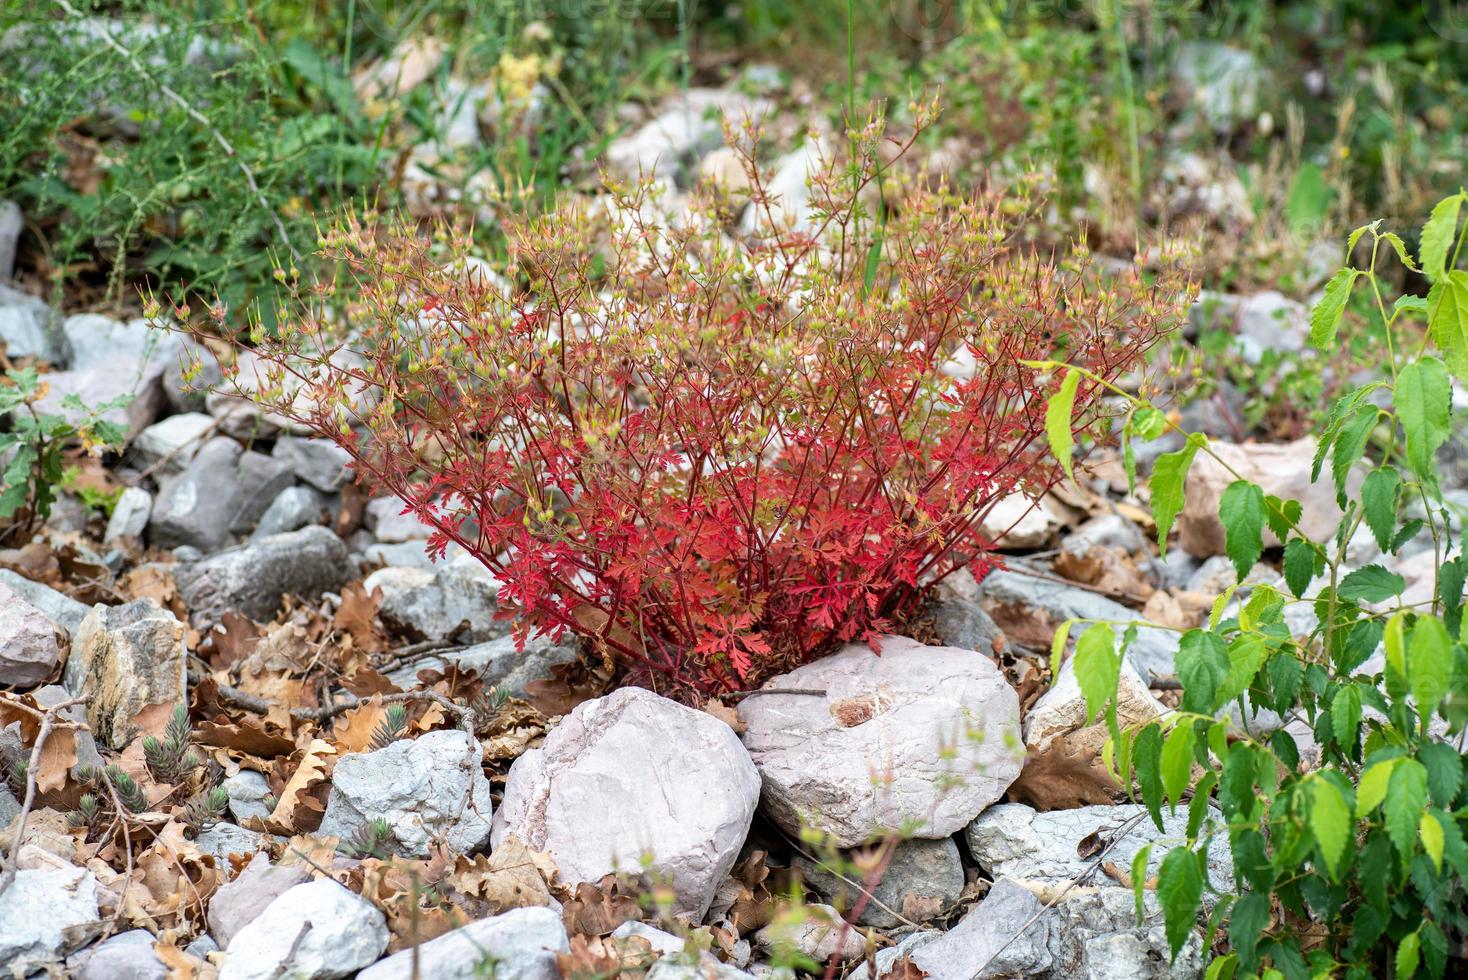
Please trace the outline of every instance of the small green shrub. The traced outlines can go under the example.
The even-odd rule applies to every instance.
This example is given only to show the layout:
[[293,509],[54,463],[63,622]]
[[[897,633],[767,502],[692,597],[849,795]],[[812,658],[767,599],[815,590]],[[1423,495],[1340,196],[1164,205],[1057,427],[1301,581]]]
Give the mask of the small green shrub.
[[[1312,343],[1330,347],[1356,288],[1383,324],[1391,373],[1338,397],[1317,443],[1315,478],[1329,457],[1342,519],[1332,540],[1311,540],[1299,532],[1301,507],[1240,478],[1225,490],[1219,506],[1229,554],[1241,582],[1263,555],[1266,528],[1283,544],[1283,587],[1256,584],[1242,602],[1231,605],[1239,584],[1219,596],[1206,627],[1183,632],[1176,662],[1183,693],[1178,711],[1134,731],[1119,731],[1113,698],[1126,640],[1118,647],[1110,624],[1091,625],[1077,640],[1076,668],[1090,711],[1107,715],[1117,773],[1132,782],[1160,828],[1162,807],[1188,807],[1190,843],[1166,854],[1156,885],[1174,952],[1195,928],[1205,892],[1216,894],[1209,937],[1226,928],[1228,952],[1213,961],[1207,977],[1442,977],[1468,935],[1468,760],[1461,748],[1468,717],[1468,657],[1462,632],[1464,586],[1468,576],[1461,530],[1444,506],[1435,455],[1451,433],[1452,377],[1468,381],[1468,272],[1457,268],[1468,231],[1458,226],[1468,193],[1441,201],[1423,229],[1416,261],[1400,238],[1375,223],[1352,232],[1346,253],[1369,242],[1369,262],[1337,272],[1312,314]],[[1150,485],[1161,547],[1182,504],[1185,475],[1197,453],[1211,453],[1205,437],[1193,434],[1182,450],[1160,457]],[[1345,545],[1364,527],[1387,556],[1426,534],[1433,559],[1431,582],[1415,586],[1381,563],[1349,567]],[[1431,283],[1427,296],[1401,296],[1388,307],[1377,265],[1389,254]],[[1233,882],[1209,880],[1206,847],[1216,837],[1226,837],[1235,863]],[[1126,395],[1133,407],[1123,435],[1150,437],[1165,424],[1156,409]],[[1319,752],[1319,761],[1304,760],[1283,721],[1305,721]],[[1292,605],[1308,608],[1315,625],[1299,638],[1284,617]],[[1069,454],[1069,435],[1058,421],[1051,441],[1063,459]],[[1050,405],[1057,421],[1069,417],[1064,387]],[[1367,470],[1359,491],[1349,490],[1348,473]],[[1145,878],[1146,850],[1133,871],[1139,890]],[[1232,705],[1247,724],[1229,722]]]

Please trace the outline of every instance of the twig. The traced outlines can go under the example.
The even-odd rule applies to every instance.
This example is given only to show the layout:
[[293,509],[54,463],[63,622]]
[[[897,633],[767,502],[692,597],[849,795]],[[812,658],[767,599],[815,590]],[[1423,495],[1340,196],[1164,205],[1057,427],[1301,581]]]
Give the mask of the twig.
[[984,975],[986,969],[1011,945],[1045,914],[1058,904],[1065,896],[1098,869],[1108,853],[1128,835],[1147,813],[1143,811],[1130,818],[1119,827],[1113,836],[1097,855],[1090,865],[1068,883],[1063,889],[1019,927],[1017,931],[986,960],[972,976],[972,980],[976,980]]
[[[45,709],[40,715],[40,725],[27,769],[25,792],[9,854],[5,862],[5,868],[0,874],[0,896],[9,888],[16,874],[19,849],[23,840],[28,817],[33,807],[37,789],[37,778],[44,746],[57,722],[57,717],[61,711],[90,700],[90,695],[84,695],[59,702]],[[77,727],[76,723],[63,720],[62,725]],[[36,714],[35,709],[21,705],[32,714]]]
[[[97,24],[95,28],[105,44],[124,57],[135,72],[146,81],[156,86],[163,94],[208,131],[214,140],[236,163],[256,199],[271,217],[281,241],[294,261],[299,263],[301,258],[291,241],[282,221],[275,209],[271,207],[257,184],[253,171],[239,155],[234,146],[211,121],[168,84],[155,78],[139,60],[134,52],[115,39],[107,28]],[[84,16],[66,0],[52,0],[70,17],[81,20]]]
[[722,698],[741,700],[757,696],[774,695],[826,696],[828,692],[822,689],[769,688],[771,689],[759,689],[718,695]]

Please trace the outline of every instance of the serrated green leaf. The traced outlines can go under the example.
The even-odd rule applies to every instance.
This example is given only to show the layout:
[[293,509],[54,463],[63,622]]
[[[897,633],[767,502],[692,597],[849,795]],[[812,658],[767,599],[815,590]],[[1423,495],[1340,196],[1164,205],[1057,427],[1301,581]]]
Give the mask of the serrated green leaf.
[[1445,840],[1445,832],[1443,826],[1432,812],[1424,813],[1419,824],[1419,837],[1422,842],[1424,851],[1433,862],[1439,872],[1442,871]]
[[1355,743],[1358,728],[1362,717],[1362,700],[1360,688],[1353,683],[1344,686],[1338,690],[1330,705],[1332,733],[1338,746],[1345,752]]
[[1258,960],[1257,948],[1267,929],[1273,924],[1273,914],[1268,896],[1256,892],[1240,897],[1233,907],[1229,930],[1229,945],[1239,954],[1241,966],[1248,972],[1252,972],[1257,968]]
[[1074,619],[1067,619],[1057,628],[1052,638],[1051,647],[1050,665],[1052,676],[1058,676],[1061,669],[1064,650],[1073,626],[1078,621]]
[[1166,427],[1166,415],[1159,409],[1150,405],[1141,405],[1136,408],[1128,424],[1132,434],[1138,438],[1145,440],[1156,439],[1162,435]]
[[1368,231],[1375,231],[1381,223],[1381,218],[1367,225],[1360,226],[1355,229],[1349,234],[1346,253],[1347,261],[1349,261],[1356,248],[1362,236]]
[[1460,635],[1465,586],[1468,585],[1468,560],[1461,554],[1452,560],[1444,563],[1438,568],[1438,586],[1437,597],[1443,608],[1443,618],[1450,634],[1456,637]]
[[1440,807],[1451,807],[1462,787],[1464,759],[1453,746],[1437,741],[1425,741],[1419,746],[1417,756],[1427,772],[1429,790],[1432,798]]
[[1074,673],[1085,700],[1087,711],[1087,723],[1094,719],[1116,693],[1120,672],[1120,658],[1115,649],[1115,637],[1110,625],[1096,623],[1078,637],[1074,658]]
[[1078,371],[1068,370],[1058,390],[1047,402],[1045,416],[1045,429],[1051,451],[1068,477],[1073,477],[1072,458],[1074,445],[1072,429],[1072,419],[1075,399],[1081,376]]
[[1219,705],[1225,704],[1239,697],[1247,690],[1268,656],[1268,648],[1263,638],[1255,633],[1241,633],[1228,644],[1229,664],[1227,678],[1217,693],[1215,702]]
[[1379,805],[1384,801],[1387,793],[1390,779],[1401,758],[1397,757],[1380,761],[1372,764],[1364,771],[1357,785],[1357,802],[1356,813],[1357,819],[1364,819]]
[[1405,454],[1409,468],[1420,478],[1432,485],[1436,485],[1436,453],[1450,435],[1451,397],[1451,383],[1444,363],[1433,357],[1423,357],[1407,365],[1399,372],[1393,396],[1393,404],[1406,436]]
[[1134,856],[1131,864],[1131,868],[1136,914],[1138,921],[1142,921],[1145,916],[1145,897],[1148,865],[1152,844],[1148,843],[1141,848]]
[[1196,737],[1192,724],[1185,721],[1176,726],[1168,735],[1162,746],[1160,764],[1162,784],[1169,803],[1173,808],[1189,785],[1193,766]]
[[1185,848],[1174,848],[1163,860],[1158,876],[1157,893],[1164,916],[1165,930],[1174,960],[1193,932],[1201,905],[1203,886],[1203,878],[1197,855]]
[[1408,252],[1405,243],[1396,233],[1388,232],[1381,236],[1394,250],[1400,262],[1408,269],[1415,272],[1420,271],[1417,265]]
[[1160,553],[1165,557],[1167,537],[1174,521],[1184,506],[1184,489],[1187,474],[1198,449],[1206,444],[1206,438],[1196,433],[1190,434],[1183,448],[1175,452],[1163,454],[1156,459],[1150,483],[1152,511],[1157,528]]
[[1352,572],[1342,579],[1337,588],[1337,595],[1343,598],[1368,602],[1382,602],[1400,594],[1404,589],[1406,584],[1404,578],[1380,565],[1373,564],[1365,566]]
[[1429,298],[1430,309],[1428,331],[1443,357],[1450,371],[1461,381],[1468,381],[1468,271],[1453,270],[1435,286]]
[[1419,715],[1425,725],[1434,713],[1449,689],[1453,662],[1452,641],[1443,622],[1435,617],[1424,617],[1418,619],[1411,632],[1408,653],[1407,672],[1409,687],[1417,705]]
[[1266,518],[1264,494],[1258,485],[1245,480],[1239,480],[1230,484],[1221,496],[1219,507],[1220,518],[1225,530],[1227,554],[1235,567],[1238,579],[1242,581],[1258,561],[1263,551],[1262,533]]
[[1433,209],[1421,232],[1420,239],[1420,267],[1430,281],[1437,282],[1445,275],[1448,251],[1456,236],[1459,213],[1464,196],[1460,193],[1440,201]]
[[1392,466],[1384,466],[1370,472],[1364,480],[1361,491],[1361,497],[1364,519],[1382,551],[1388,550],[1395,527],[1397,501],[1401,483],[1399,472]]
[[1368,439],[1380,416],[1380,410],[1369,404],[1362,404],[1344,422],[1332,447],[1331,458],[1332,475],[1338,499],[1344,501],[1347,481],[1351,470],[1362,458]]
[[1137,778],[1137,783],[1142,793],[1143,801],[1160,833],[1165,831],[1160,810],[1164,792],[1161,774],[1161,751],[1163,745],[1160,726],[1155,722],[1145,726],[1136,736],[1132,752]]
[[1333,345],[1354,282],[1362,273],[1355,269],[1347,268],[1337,271],[1327,284],[1321,297],[1311,312],[1309,340],[1312,346],[1323,349]]
[[1400,759],[1391,774],[1382,808],[1387,832],[1402,859],[1404,867],[1410,860],[1417,837],[1417,829],[1427,801],[1427,780],[1425,768],[1414,759]]
[[1294,499],[1282,499],[1274,495],[1266,495],[1265,500],[1265,509],[1267,525],[1273,534],[1281,541],[1285,540],[1293,527],[1300,521],[1303,511],[1301,503]]
[[1177,676],[1183,687],[1181,707],[1185,712],[1210,713],[1217,708],[1217,696],[1228,678],[1230,667],[1230,659],[1227,643],[1218,634],[1193,628],[1182,636],[1175,659]]
[[1347,843],[1353,828],[1349,806],[1340,792],[1329,780],[1317,778],[1311,782],[1311,804],[1309,812],[1309,824],[1332,878],[1339,880],[1340,867]]
[[1234,980],[1239,966],[1238,955],[1233,952],[1213,959],[1209,964],[1205,974],[1204,980]]
[[1426,297],[1411,295],[1404,295],[1397,298],[1392,307],[1393,313],[1408,312],[1426,315],[1429,307]]
[[1316,566],[1316,552],[1308,542],[1300,538],[1293,538],[1286,544],[1283,567],[1286,584],[1294,595],[1303,596],[1315,574]]
[[1420,961],[1420,938],[1419,933],[1415,931],[1402,939],[1397,948],[1394,960],[1394,966],[1396,980],[1410,980],[1416,975]]

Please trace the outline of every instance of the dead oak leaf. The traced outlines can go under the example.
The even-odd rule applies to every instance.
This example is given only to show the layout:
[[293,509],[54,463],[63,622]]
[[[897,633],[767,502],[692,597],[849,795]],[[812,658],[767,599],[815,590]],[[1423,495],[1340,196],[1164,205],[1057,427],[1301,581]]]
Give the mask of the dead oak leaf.
[[1010,801],[1026,804],[1041,812],[1070,809],[1086,805],[1101,805],[1114,803],[1122,791],[1099,758],[1087,751],[1068,752],[1064,739],[1056,738],[1040,751],[1029,753],[1019,777],[1009,788],[1006,796]]
[[636,896],[622,893],[615,876],[608,875],[598,883],[582,882],[576,886],[574,897],[563,905],[563,920],[570,935],[607,936],[623,923],[640,919],[642,914],[640,902]]
[[388,712],[380,696],[373,696],[345,712],[336,719],[332,727],[330,738],[340,754],[368,751],[374,734]]
[[[302,825],[310,819],[310,812],[320,807],[319,802],[307,795],[314,787],[328,779],[337,749],[324,739],[315,738],[309,744],[299,763],[282,790],[275,809],[265,821],[274,833],[294,833],[300,830],[315,829]],[[319,817],[314,825],[319,826]]]
[[704,711],[728,725],[737,734],[741,734],[746,731],[747,726],[739,717],[736,710],[717,699],[709,699],[703,706]]
[[443,884],[473,903],[484,906],[487,914],[495,914],[515,908],[550,905],[552,900],[551,884],[557,873],[550,855],[529,849],[515,834],[511,834],[489,855],[478,855],[472,858],[461,855],[455,857],[452,869],[444,876]]

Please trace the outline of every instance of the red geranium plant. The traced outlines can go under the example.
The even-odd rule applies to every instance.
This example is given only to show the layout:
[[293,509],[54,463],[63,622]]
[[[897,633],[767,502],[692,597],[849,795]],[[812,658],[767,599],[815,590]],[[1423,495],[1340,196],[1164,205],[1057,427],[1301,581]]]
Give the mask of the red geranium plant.
[[[463,242],[351,223],[327,235],[323,249],[352,280],[352,305],[334,306],[335,287],[319,288],[273,339],[256,334],[240,387],[294,427],[333,439],[351,454],[360,473],[406,501],[407,509],[435,528],[433,551],[458,543],[499,577],[502,614],[516,618],[516,635],[581,633],[644,682],[685,696],[747,687],[855,638],[873,638],[900,621],[944,575],[984,559],[991,544],[976,530],[993,503],[1016,490],[1041,491],[1057,477],[1043,444],[1045,402],[1057,381],[1026,364],[1053,357],[1117,380],[1178,320],[1188,289],[1174,264],[1101,282],[1073,260],[1060,265],[1013,243],[1028,210],[1023,202],[991,195],[964,196],[888,173],[884,223],[862,212],[882,135],[873,125],[846,166],[812,177],[812,211],[786,221],[754,165],[750,131],[741,137],[760,234],[734,237],[727,191],[702,194],[682,217],[667,220],[644,188],[614,191],[615,206],[573,202],[549,216],[508,226],[512,286],[465,263]],[[1081,431],[1105,416],[1098,389],[1085,385],[1075,399]]]

